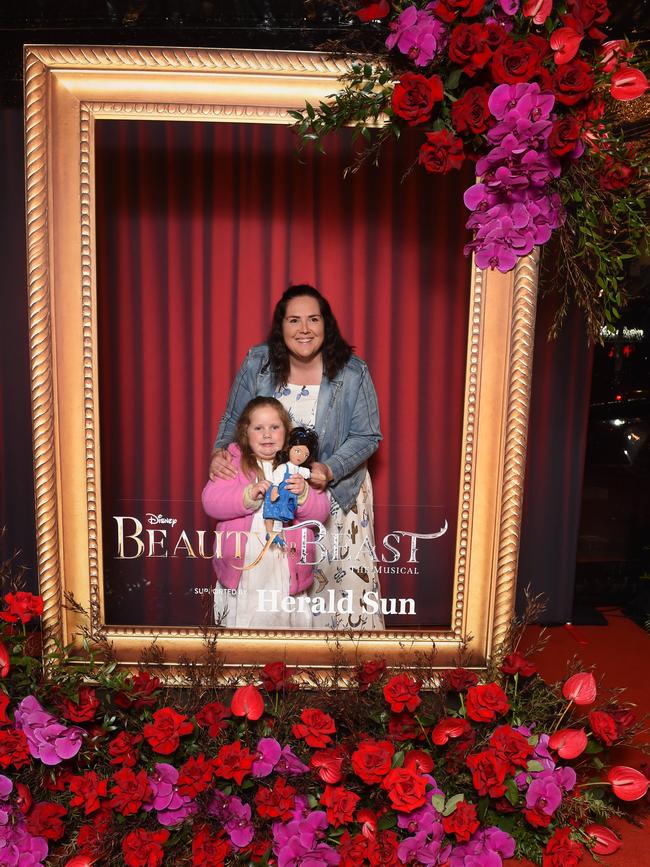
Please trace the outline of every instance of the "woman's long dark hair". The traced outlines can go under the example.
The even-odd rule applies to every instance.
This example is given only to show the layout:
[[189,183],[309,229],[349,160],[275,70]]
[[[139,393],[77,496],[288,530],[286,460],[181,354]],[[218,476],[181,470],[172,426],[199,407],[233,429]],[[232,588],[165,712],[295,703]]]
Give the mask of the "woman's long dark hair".
[[290,365],[289,353],[283,339],[282,327],[288,303],[295,298],[308,296],[315,299],[318,303],[324,322],[324,339],[322,351],[324,373],[329,380],[333,379],[348,362],[353,352],[353,347],[344,340],[335,317],[328,302],[317,289],[306,283],[288,287],[276,305],[267,342],[269,349],[269,361],[276,386],[287,384]]

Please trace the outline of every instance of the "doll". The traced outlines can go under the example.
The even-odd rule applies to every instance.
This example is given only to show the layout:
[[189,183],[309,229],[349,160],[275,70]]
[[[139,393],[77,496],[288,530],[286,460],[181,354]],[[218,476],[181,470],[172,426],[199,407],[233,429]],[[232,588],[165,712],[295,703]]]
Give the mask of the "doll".
[[284,524],[293,521],[299,496],[285,487],[291,476],[300,475],[307,481],[311,475],[309,467],[317,459],[318,437],[315,431],[302,427],[296,427],[289,434],[286,451],[278,453],[272,479],[272,485],[266,493],[264,501],[263,515],[268,539],[272,533],[277,533],[272,544],[285,545],[281,532]]

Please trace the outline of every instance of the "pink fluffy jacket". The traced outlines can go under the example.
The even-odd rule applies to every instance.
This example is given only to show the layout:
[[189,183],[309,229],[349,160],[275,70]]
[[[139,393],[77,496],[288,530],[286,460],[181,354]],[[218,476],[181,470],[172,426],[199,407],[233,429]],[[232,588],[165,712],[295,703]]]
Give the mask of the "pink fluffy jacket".
[[[224,588],[237,589],[242,574],[241,569],[245,562],[246,532],[250,530],[255,510],[244,506],[244,490],[252,482],[242,472],[240,464],[241,454],[238,446],[232,443],[228,448],[238,475],[232,480],[217,479],[207,483],[202,493],[202,501],[205,512],[217,520],[217,530],[222,531],[220,556],[213,557],[213,565],[219,582]],[[302,542],[302,533],[306,533],[307,543],[313,542],[315,532],[309,527],[298,530],[288,528],[285,532],[290,579],[289,592],[292,596],[306,590],[312,585],[314,565],[299,562]],[[329,515],[330,507],[327,495],[310,487],[307,498],[303,504],[298,506],[294,523],[312,519],[324,523]],[[228,531],[240,531],[240,556],[236,558],[237,533]],[[310,544],[307,549],[310,553],[316,549]]]

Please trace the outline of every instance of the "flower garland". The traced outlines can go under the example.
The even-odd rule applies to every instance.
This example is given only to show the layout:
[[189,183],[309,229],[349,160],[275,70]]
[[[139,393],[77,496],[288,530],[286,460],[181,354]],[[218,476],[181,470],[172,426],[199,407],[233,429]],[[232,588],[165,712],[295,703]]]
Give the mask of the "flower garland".
[[319,105],[292,114],[301,139],[319,143],[331,132],[350,124],[368,141],[381,115],[387,121],[366,154],[375,157],[386,138],[411,127],[424,132],[417,162],[429,173],[445,173],[459,168],[467,158],[475,161],[480,182],[467,189],[464,199],[471,214],[466,224],[473,236],[464,253],[474,253],[478,267],[508,271],[537,245],[546,245],[558,229],[562,253],[552,256],[566,304],[569,289],[586,313],[589,335],[598,340],[602,326],[618,319],[625,300],[625,261],[637,254],[647,227],[640,185],[645,170],[643,150],[624,140],[616,117],[615,102],[636,99],[646,92],[649,82],[637,64],[646,62],[632,45],[621,39],[606,41],[605,26],[610,15],[606,0],[442,0],[409,4],[383,1],[345,4],[353,22],[347,42],[334,45],[336,51],[359,56],[358,40],[376,39],[362,61],[355,61],[341,91]]
[[246,686],[216,686],[214,647],[207,646],[205,665],[187,669],[190,688],[171,690],[147,669],[131,676],[118,671],[114,662],[99,663],[90,651],[86,666],[73,664],[63,648],[48,680],[42,680],[40,661],[29,654],[33,638],[24,625],[42,612],[42,600],[24,591],[6,595],[0,650],[0,861],[1,865],[119,865],[150,867],[167,864],[210,866],[255,864],[282,867],[440,865],[446,867],[497,867],[512,856],[528,857],[547,867],[573,867],[585,854],[606,855],[621,847],[621,840],[602,821],[622,813],[619,805],[646,797],[650,780],[634,768],[615,766],[605,772],[604,750],[638,732],[632,709],[605,696],[601,698],[592,672],[577,671],[558,686],[544,683],[531,659],[512,649],[482,679],[463,666],[443,673],[435,688],[422,689],[427,670],[389,673],[381,660],[360,663],[347,690],[304,672],[309,689],[297,689],[297,673],[280,662],[265,665]]

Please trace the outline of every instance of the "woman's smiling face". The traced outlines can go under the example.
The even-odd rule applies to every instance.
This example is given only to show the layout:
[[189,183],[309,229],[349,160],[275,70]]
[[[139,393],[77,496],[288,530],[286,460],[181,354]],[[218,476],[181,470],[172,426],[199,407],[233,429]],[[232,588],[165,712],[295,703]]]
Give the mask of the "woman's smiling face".
[[309,296],[300,296],[290,300],[287,304],[286,311],[282,326],[283,339],[291,356],[300,361],[306,362],[315,358],[321,351],[324,339],[324,320],[317,300]]

